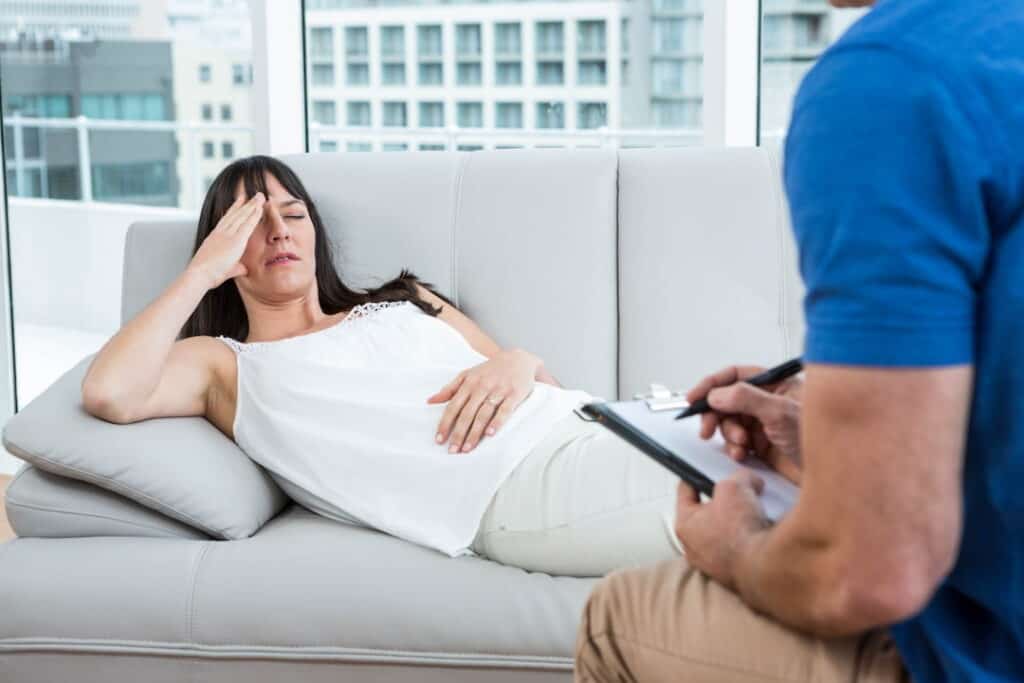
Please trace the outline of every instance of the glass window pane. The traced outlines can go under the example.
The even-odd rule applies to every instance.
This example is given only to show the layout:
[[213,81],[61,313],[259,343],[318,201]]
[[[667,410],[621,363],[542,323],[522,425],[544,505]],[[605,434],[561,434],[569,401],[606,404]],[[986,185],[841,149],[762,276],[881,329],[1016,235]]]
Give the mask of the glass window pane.
[[[559,146],[594,145],[593,128],[606,128],[603,144],[618,147],[701,144],[703,140],[703,0],[652,0],[649,4],[620,0],[593,4],[524,2],[513,5],[482,0],[383,0],[305,0],[306,26],[324,30],[321,38],[307,40],[310,101],[332,99],[341,103],[352,97],[370,102],[376,125],[407,128],[399,142],[391,132],[366,131],[375,151],[385,144],[404,144],[411,150],[438,144],[436,127],[477,128],[476,110],[458,103],[480,103],[484,129],[504,127],[501,137],[484,132],[479,139],[461,137],[448,147],[535,147],[552,144],[549,135],[535,135],[536,131],[556,128],[565,132]],[[328,50],[345,57],[331,85],[329,69],[315,66],[333,64]],[[407,98],[404,126],[399,111],[384,104]],[[809,41],[816,37],[813,21],[804,29]],[[334,45],[328,48],[327,28],[333,31]],[[812,0],[785,0],[796,7]],[[562,106],[538,106],[538,101]],[[351,88],[366,87],[353,95]],[[309,118],[316,120],[311,104]]]
[[312,85],[317,86],[330,86],[334,85],[334,68],[333,64],[313,64],[311,72],[312,79]]
[[761,124],[760,136],[762,144],[777,147],[781,146],[790,119],[792,102],[801,81],[821,55],[865,10],[833,9],[826,0],[801,0],[798,4],[788,0],[764,0],[762,15],[760,118]]
[[[132,222],[195,218],[210,180],[231,160],[253,152],[250,112],[251,18],[248,2],[136,2],[5,2],[5,18],[22,20],[27,30],[19,40],[4,39],[0,62],[11,254],[15,364],[21,406],[31,400],[80,359],[105,343],[120,328],[122,261],[125,233]],[[183,4],[196,21],[172,22]],[[49,118],[48,127],[31,126],[29,116]],[[231,121],[221,122],[221,106],[229,107]],[[41,29],[46,21],[60,25]]]
[[404,127],[407,125],[406,120],[406,102],[384,102],[382,111],[383,115],[383,126]]

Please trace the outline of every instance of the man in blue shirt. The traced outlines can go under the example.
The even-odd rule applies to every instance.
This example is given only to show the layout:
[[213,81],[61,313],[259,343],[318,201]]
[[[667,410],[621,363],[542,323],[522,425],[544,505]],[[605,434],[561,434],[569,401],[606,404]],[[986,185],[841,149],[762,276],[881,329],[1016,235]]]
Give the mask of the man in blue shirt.
[[677,529],[689,560],[610,575],[597,587],[586,609],[576,652],[578,680],[769,681],[893,680],[1010,682],[1024,680],[1024,0],[881,0],[821,58],[803,82],[796,99],[785,151],[785,180],[806,288],[806,380],[765,392],[739,382],[752,369],[728,369],[703,381],[689,398],[707,394],[716,413],[705,416],[705,436],[720,429],[735,457],[761,456],[802,486],[796,508],[776,526],[767,525],[757,498],[759,482],[749,474],[721,483],[706,506],[681,485]]

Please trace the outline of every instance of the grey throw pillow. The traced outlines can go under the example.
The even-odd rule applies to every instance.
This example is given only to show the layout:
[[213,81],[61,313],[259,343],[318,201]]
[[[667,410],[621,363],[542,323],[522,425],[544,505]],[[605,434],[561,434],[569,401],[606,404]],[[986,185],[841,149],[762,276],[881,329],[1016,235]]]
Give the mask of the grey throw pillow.
[[249,458],[238,446],[202,417],[159,418],[126,425],[109,423],[86,413],[81,400],[81,382],[94,355],[89,355],[5,423],[1,441],[10,453],[45,471],[85,481],[121,495],[216,538],[233,540],[249,537],[290,501],[264,469]]

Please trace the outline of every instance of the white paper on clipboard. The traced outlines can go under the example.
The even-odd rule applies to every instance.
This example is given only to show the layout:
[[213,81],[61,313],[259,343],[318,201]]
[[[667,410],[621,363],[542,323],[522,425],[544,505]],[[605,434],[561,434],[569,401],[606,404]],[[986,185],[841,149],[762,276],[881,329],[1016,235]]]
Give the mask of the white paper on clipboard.
[[606,404],[615,414],[633,425],[716,483],[743,469],[751,470],[764,480],[765,484],[761,499],[767,517],[774,522],[780,520],[795,504],[799,494],[799,488],[755,458],[748,458],[741,464],[731,459],[725,452],[724,441],[719,433],[707,442],[699,437],[700,418],[696,417],[679,420],[674,419],[679,410],[652,411],[643,400],[611,402]]

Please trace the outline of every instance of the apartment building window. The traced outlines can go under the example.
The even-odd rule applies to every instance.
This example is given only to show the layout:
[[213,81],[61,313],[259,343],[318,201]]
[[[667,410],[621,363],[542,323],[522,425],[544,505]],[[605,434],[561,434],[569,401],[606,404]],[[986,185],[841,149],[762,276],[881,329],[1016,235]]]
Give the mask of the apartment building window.
[[365,63],[361,64],[348,64],[346,68],[346,85],[369,85],[369,66]]
[[472,62],[468,63],[459,63],[457,66],[457,79],[456,81],[458,85],[480,85],[482,82],[482,70],[480,62]]
[[213,121],[213,108],[211,104],[202,104],[201,109],[201,117],[203,121]]
[[600,128],[607,125],[607,108],[605,103],[601,102],[583,102],[578,103],[577,114],[577,129],[593,129]]
[[654,101],[651,106],[655,124],[660,127],[698,128],[701,124],[700,115],[701,110],[699,101]]
[[381,75],[383,85],[405,85],[405,67],[404,63],[392,63],[390,64],[383,64]]
[[437,143],[422,143],[417,147],[421,151],[445,151],[445,145]]
[[520,62],[499,62],[496,66],[495,78],[497,85],[522,85],[522,66]]
[[215,152],[215,147],[213,141],[205,141],[202,143],[203,159],[213,159]]
[[464,128],[478,128],[483,126],[483,105],[479,102],[459,102],[457,105],[457,126]]
[[234,147],[233,142],[229,141],[222,141],[222,158],[227,159],[232,159],[234,156]]
[[404,59],[405,52],[404,39],[404,27],[400,26],[381,26],[381,56],[384,60],[396,58],[399,59]]
[[232,81],[234,85],[247,85],[247,70],[245,65],[241,64],[232,64]]
[[71,114],[71,95],[48,94],[32,95],[12,95],[4,97],[4,113],[9,114],[17,113],[25,117],[68,118]]
[[478,24],[456,24],[456,53],[458,57],[478,57],[482,54],[481,26]]
[[606,73],[606,62],[603,60],[580,60],[578,66],[578,84],[583,85],[605,85],[607,80]]
[[212,70],[210,64],[200,64],[198,68],[199,80],[202,83],[209,83],[212,78]]
[[329,27],[315,27],[310,29],[310,42],[309,49],[310,57],[314,59],[328,60],[332,60],[334,56],[333,34],[333,28]]
[[348,142],[345,149],[349,152],[368,152],[372,150],[372,143],[364,142]]
[[538,55],[555,55],[559,56],[563,54],[564,47],[563,22],[537,22],[535,26],[535,50]]
[[693,53],[702,50],[702,18],[672,18],[658,17],[652,19],[653,39],[653,45],[656,52],[680,53],[682,52]]
[[336,104],[332,101],[313,101],[312,113],[312,117],[315,122],[324,125],[336,125]]
[[319,143],[319,151],[329,153],[338,151],[338,145],[337,141],[333,140],[320,140]]
[[222,104],[220,109],[221,113],[221,121],[230,121],[233,119],[233,115],[232,106],[229,104]]
[[523,105],[519,102],[497,102],[495,110],[495,127],[500,128],[512,128],[517,129],[523,127]]
[[108,94],[94,94],[82,95],[80,105],[83,116],[90,118],[124,120],[166,120],[166,109],[163,95],[156,93],[110,93]]
[[620,48],[623,55],[629,54],[630,46],[630,22],[628,18],[622,18],[621,21]]
[[521,55],[522,48],[521,41],[521,24],[517,22],[513,23],[496,23],[494,27],[495,43],[495,53],[498,57],[507,56],[513,56],[517,57]]
[[418,81],[419,85],[443,85],[443,65],[440,63],[419,64]]
[[443,54],[442,29],[441,25],[421,25],[417,27],[417,53],[419,57],[432,57],[441,58]]
[[311,69],[312,85],[317,86],[333,86],[335,82],[334,64],[313,64]]
[[368,44],[368,29],[365,27],[346,27],[345,32],[345,51],[347,56],[352,57],[368,57],[369,53]]
[[585,21],[579,21],[577,25],[577,52],[581,55],[603,55],[606,50],[606,33],[604,20],[587,20]]
[[405,143],[383,143],[381,147],[382,151],[407,151],[409,146]]
[[537,77],[536,81],[538,85],[562,85],[564,81],[563,63],[560,61],[546,61],[537,63]]
[[390,127],[403,127],[407,126],[407,111],[405,102],[383,102],[382,110],[383,120],[383,126]]
[[444,106],[442,102],[419,102],[419,127],[444,127]]
[[538,102],[536,105],[536,128],[541,129],[561,129],[565,127],[564,118],[564,107],[562,102]]
[[347,102],[347,122],[349,126],[371,126],[371,114],[370,103],[365,101],[358,102]]
[[652,60],[652,93],[657,96],[684,96],[699,97],[702,92],[702,65],[700,61],[694,60],[659,60]]

